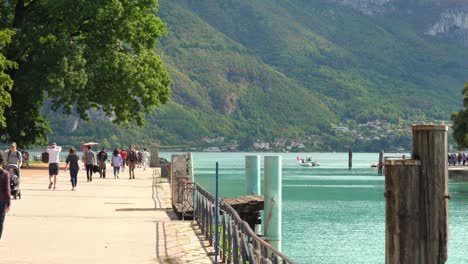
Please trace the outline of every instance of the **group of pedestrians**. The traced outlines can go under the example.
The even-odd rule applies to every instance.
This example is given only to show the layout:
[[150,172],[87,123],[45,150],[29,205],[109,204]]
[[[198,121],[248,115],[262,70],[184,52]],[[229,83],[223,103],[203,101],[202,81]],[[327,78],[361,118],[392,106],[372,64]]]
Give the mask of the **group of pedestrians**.
[[[102,148],[97,154],[92,150],[92,146],[88,145],[83,151],[83,164],[85,165],[87,180],[88,182],[92,182],[94,173],[98,172],[100,174],[100,178],[106,178],[107,161],[110,161],[113,169],[114,179],[118,179],[120,174],[120,170],[124,171],[126,166],[128,167],[129,175],[129,179],[135,179],[135,170],[136,166],[140,166],[146,169],[149,154],[146,148],[142,151],[137,151],[132,144],[128,152],[123,148],[120,151],[116,148],[109,159],[106,149]],[[81,168],[78,155],[77,156],[75,148],[71,148],[66,160],[66,165],[65,170],[70,169],[70,174],[72,186],[72,190],[76,191],[77,176],[78,172]],[[52,150],[56,150],[61,151],[61,147],[57,147],[55,143],[52,146],[48,147],[48,152],[52,152]],[[55,190],[55,180],[53,186]],[[52,185],[48,185],[50,190]]]
[[460,165],[464,165],[462,166],[468,165],[468,155],[467,155],[464,153],[454,153],[450,154],[449,152],[448,157],[448,165],[451,166]]
[[[15,142],[12,142],[9,150],[4,152],[0,150],[0,238],[1,240],[5,215],[9,212],[11,195],[10,182],[11,176],[15,173],[19,177],[23,160],[22,153],[18,150]],[[148,153],[146,148],[142,151],[137,151],[131,144],[128,153],[122,148],[120,151],[115,148],[110,159],[113,168],[114,178],[119,178],[120,169],[125,170],[125,166],[128,165],[129,179],[135,179],[135,167],[141,167],[146,169],[148,158]],[[87,146],[83,154],[83,163],[86,169],[87,181],[91,183],[93,173],[100,172],[100,178],[106,178],[106,164],[109,159],[105,148],[102,148],[100,152],[96,155],[91,146]],[[60,155],[62,147],[53,142],[47,149],[48,157],[48,166],[49,180],[48,189],[56,190],[57,178],[59,171]],[[71,183],[73,192],[77,190],[77,179],[78,173],[82,168],[76,148],[71,147],[65,161],[65,171],[69,170]],[[7,170],[3,169],[3,164],[7,164]]]
[[[140,154],[135,149],[133,145],[130,145],[130,149],[128,153],[123,148],[119,151],[116,147],[114,150],[110,159],[111,165],[113,169],[114,179],[119,179],[120,169],[124,172],[126,164],[128,167],[129,175],[129,179],[135,179],[135,168],[139,163],[146,169],[147,160],[149,155],[146,148]],[[92,182],[94,173],[99,173],[101,178],[106,178],[107,161],[110,161],[105,148],[103,148],[97,154],[92,150],[92,146],[87,146],[83,150],[82,158],[85,170],[86,170],[87,182]],[[63,148],[54,143],[51,144],[53,145],[47,146],[47,152],[49,156],[49,184],[47,188],[56,190],[57,176],[59,172],[59,156]],[[69,170],[71,183],[73,192],[77,190],[77,179],[78,171],[83,169],[76,149],[73,147],[69,149],[69,153],[65,161],[66,164],[65,171]],[[12,158],[9,154],[8,159]],[[142,158],[139,160],[139,155]],[[22,158],[16,158],[20,160]]]

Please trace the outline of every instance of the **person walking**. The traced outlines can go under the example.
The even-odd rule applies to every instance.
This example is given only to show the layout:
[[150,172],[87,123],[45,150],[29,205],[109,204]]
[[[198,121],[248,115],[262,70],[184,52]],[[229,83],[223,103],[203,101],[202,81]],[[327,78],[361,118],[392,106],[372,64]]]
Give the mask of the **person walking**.
[[149,154],[146,148],[144,148],[144,150],[142,154],[142,165],[144,170],[146,170],[148,159]]
[[120,168],[122,164],[122,157],[121,157],[119,152],[117,148],[115,148],[113,152],[113,154],[111,160],[113,168],[114,175],[114,179],[117,178],[117,179],[119,178],[119,174]]
[[[52,143],[52,145],[51,146],[47,146],[47,152],[49,155],[49,184],[48,189],[51,189],[53,185],[53,190],[57,189],[56,188],[57,176],[59,172],[59,156],[62,149],[63,148],[59,146],[58,147],[56,143]],[[52,180],[53,177],[53,182]]]
[[136,164],[138,160],[138,156],[135,149],[133,145],[130,145],[130,149],[127,156],[127,161],[129,172],[129,179],[135,179],[135,174],[134,172]]
[[102,148],[100,152],[97,155],[97,159],[99,163],[98,162],[99,168],[100,178],[105,178],[106,174],[106,164],[108,157],[107,153],[105,148]]
[[125,170],[126,163],[127,159],[127,153],[123,147],[120,152],[120,155],[122,159],[122,172],[126,171]]
[[21,167],[22,163],[22,156],[21,152],[17,150],[17,145],[14,141],[13,143],[12,141],[10,150],[7,153],[6,164],[8,168],[8,165],[13,165],[17,166],[18,170],[18,174],[20,174]]
[[87,146],[88,150],[86,151],[84,160],[85,160],[86,171],[87,177],[87,181],[90,182],[92,181],[93,169],[93,168],[96,163],[96,157],[95,153],[91,150],[91,146]]
[[0,167],[0,239],[1,239],[3,231],[4,222],[6,214],[7,213],[9,212],[10,206],[11,193],[10,184],[10,176],[8,172]]
[[140,168],[142,167],[142,151],[140,150],[135,151],[137,152],[137,158],[138,156],[137,163],[137,167]]
[[77,154],[76,153],[76,149],[72,147],[69,151],[69,155],[67,156],[66,161],[65,172],[69,167],[70,173],[70,179],[72,187],[72,191],[76,191],[77,182],[77,178],[78,172],[81,168],[80,164],[79,163],[79,158]]

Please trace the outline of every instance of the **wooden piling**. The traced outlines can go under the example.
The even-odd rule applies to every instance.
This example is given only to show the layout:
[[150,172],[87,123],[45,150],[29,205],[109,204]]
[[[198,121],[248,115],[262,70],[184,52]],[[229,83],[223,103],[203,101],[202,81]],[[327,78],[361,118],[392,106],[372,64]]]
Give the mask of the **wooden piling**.
[[379,153],[378,169],[378,174],[382,174],[383,173],[384,159],[384,152],[382,149]]
[[413,127],[413,149],[412,158],[421,161],[420,180],[420,203],[422,216],[421,229],[421,238],[425,243],[424,248],[426,249],[424,262],[419,262],[428,264],[437,263],[445,263],[447,259],[448,225],[448,200],[450,196],[448,192],[448,162],[447,158],[448,140],[448,127],[444,125],[419,125]]
[[424,126],[413,126],[413,147],[412,160],[387,160],[384,164],[385,168],[386,226],[386,264],[398,263],[425,264],[442,264],[446,262],[447,258],[448,224],[448,201],[450,197],[448,191],[447,139],[448,130],[447,126],[422,125]]
[[419,174],[421,162],[417,160],[387,160],[385,163],[385,186],[386,208],[386,264],[413,264],[424,263],[420,250],[421,246],[420,231],[420,213],[419,198],[420,174]]
[[353,149],[349,148],[348,153],[348,158],[349,156],[348,162],[348,166],[350,170],[352,167],[352,150]]

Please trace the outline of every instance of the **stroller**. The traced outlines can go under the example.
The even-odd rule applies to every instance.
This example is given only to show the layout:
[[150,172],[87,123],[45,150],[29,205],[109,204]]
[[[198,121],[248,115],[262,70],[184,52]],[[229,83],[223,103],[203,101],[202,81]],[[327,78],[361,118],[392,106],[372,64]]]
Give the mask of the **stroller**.
[[16,200],[17,198],[21,199],[20,179],[20,171],[17,165],[15,164],[10,164],[6,167],[9,172],[10,172],[11,169],[13,172],[12,174],[11,172],[10,184],[11,194],[14,198]]

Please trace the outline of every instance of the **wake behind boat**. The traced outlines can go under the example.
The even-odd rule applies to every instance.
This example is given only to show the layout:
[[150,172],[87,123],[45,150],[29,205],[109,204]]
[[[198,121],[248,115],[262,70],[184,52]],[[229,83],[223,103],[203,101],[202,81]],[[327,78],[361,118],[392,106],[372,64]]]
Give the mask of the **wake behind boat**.
[[303,167],[312,167],[319,166],[318,162],[316,161],[311,161],[313,160],[309,157],[305,159],[298,156],[296,159],[299,165]]

